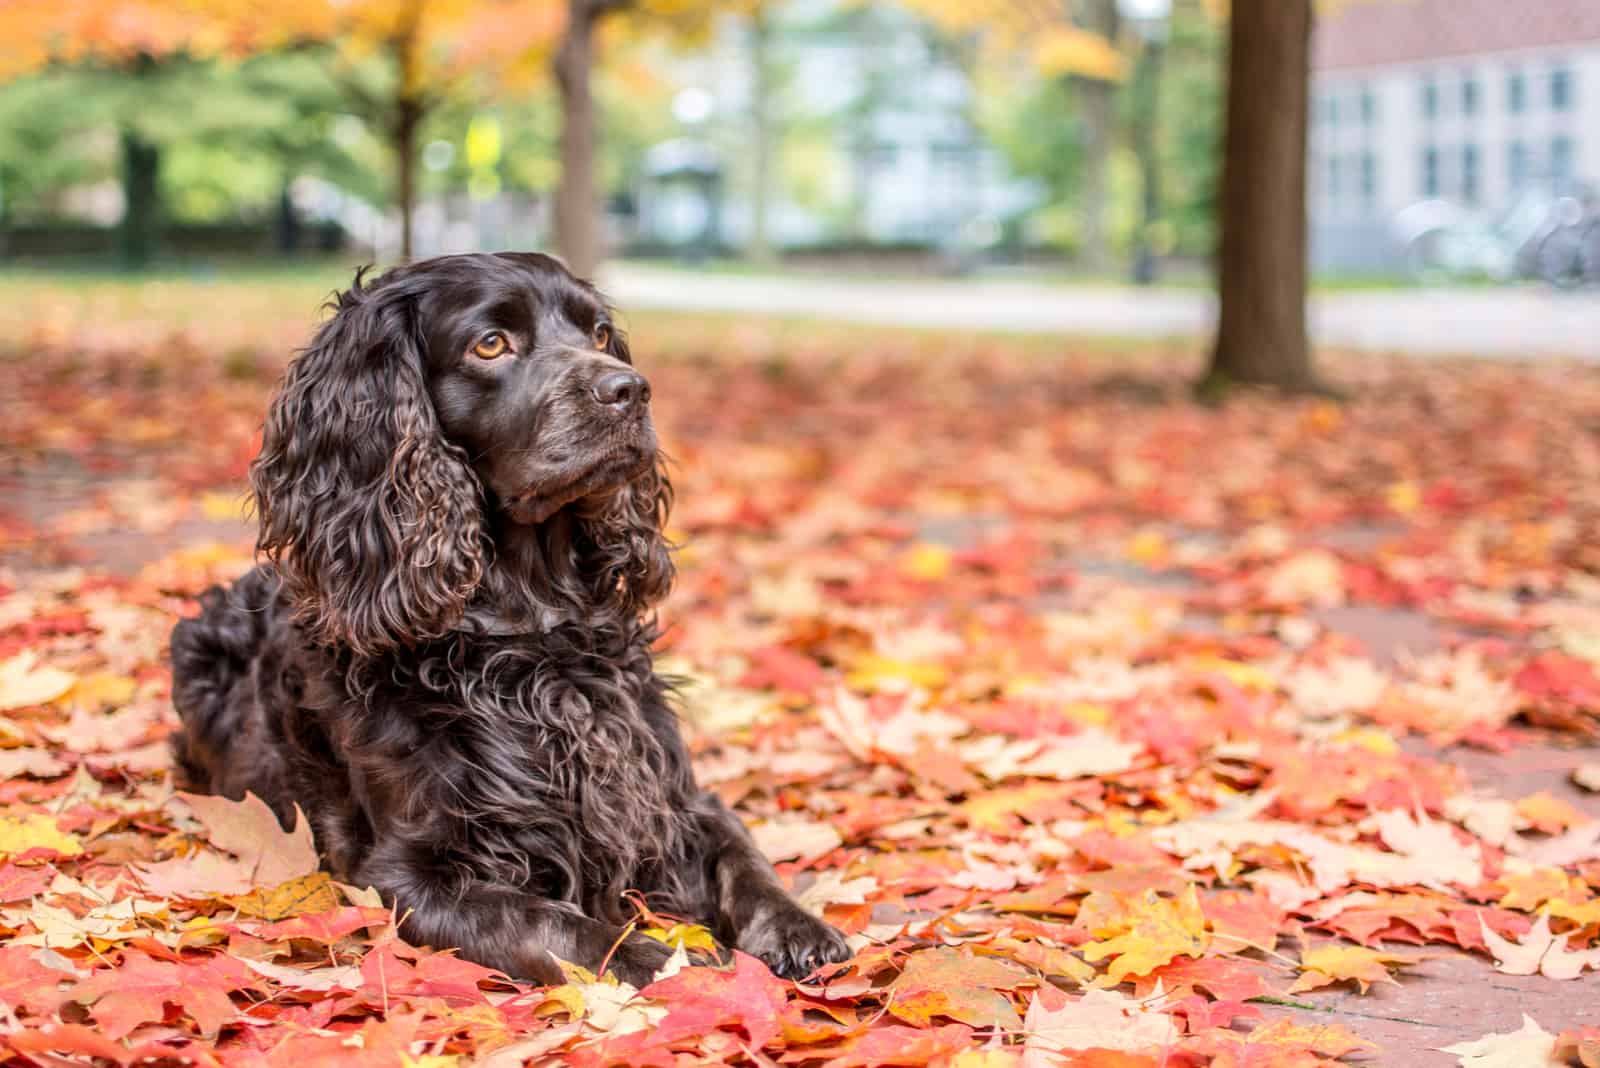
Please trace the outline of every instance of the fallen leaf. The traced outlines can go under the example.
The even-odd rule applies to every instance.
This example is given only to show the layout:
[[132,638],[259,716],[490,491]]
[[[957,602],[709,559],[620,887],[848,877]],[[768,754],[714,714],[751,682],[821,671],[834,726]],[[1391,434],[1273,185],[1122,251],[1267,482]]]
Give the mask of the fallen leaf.
[[934,1018],[945,1018],[980,1028],[1014,1029],[1023,1023],[1007,994],[1021,985],[1035,982],[1029,975],[1004,962],[977,956],[956,947],[938,947],[913,953],[889,989],[888,1011],[903,1021],[921,1026],[931,1026]]
[[1061,1052],[1076,1050],[1103,1049],[1133,1052],[1152,1048],[1163,1049],[1175,1042],[1179,1032],[1174,1019],[1161,1010],[1164,996],[1159,989],[1147,999],[1135,999],[1107,990],[1091,989],[1055,1010],[1047,1010],[1037,996],[1031,1001],[1023,1025],[1024,1040],[1023,1068],[1048,1068],[1057,1063]]
[[1414,958],[1386,953],[1360,946],[1326,944],[1307,949],[1301,955],[1302,973],[1289,989],[1291,993],[1316,989],[1340,981],[1355,981],[1361,993],[1366,993],[1372,983],[1395,982],[1386,965],[1411,963]]
[[0,856],[22,854],[34,849],[45,850],[66,857],[79,855],[84,851],[77,837],[61,829],[54,818],[40,813],[27,813],[20,816],[0,816]]
[[78,678],[75,674],[39,662],[36,653],[25,651],[0,662],[0,712],[40,705],[55,700],[68,692]]
[[1541,1028],[1530,1016],[1523,1014],[1523,1026],[1515,1032],[1486,1034],[1478,1039],[1440,1048],[1441,1052],[1449,1053],[1457,1057],[1461,1068],[1560,1068],[1561,1062],[1554,1055],[1555,1037]]

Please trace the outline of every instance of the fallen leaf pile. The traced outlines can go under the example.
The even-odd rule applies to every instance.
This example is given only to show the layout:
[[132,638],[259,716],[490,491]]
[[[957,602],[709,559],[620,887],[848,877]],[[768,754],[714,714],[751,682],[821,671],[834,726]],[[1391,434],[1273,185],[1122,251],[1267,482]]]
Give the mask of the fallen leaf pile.
[[[859,330],[786,335],[750,324],[682,320],[635,327],[677,485],[681,580],[664,614],[663,669],[681,675],[700,780],[738,809],[801,901],[849,934],[855,959],[794,985],[740,953],[719,969],[676,961],[642,991],[572,968],[567,985],[538,989],[396,937],[394,917],[372,893],[317,873],[308,829],[281,830],[262,806],[173,793],[164,742],[173,724],[164,641],[200,589],[248,567],[250,533],[237,512],[268,386],[282,358],[218,356],[187,340],[124,347],[37,336],[1,355],[13,384],[0,429],[0,1048],[23,1064],[180,1062],[228,1065],[589,1065],[1313,1066],[1373,1052],[1360,1034],[1288,1010],[1340,991],[1375,997],[1455,954],[1555,987],[1600,976],[1600,821],[1593,817],[1593,756],[1538,789],[1508,793],[1471,779],[1458,756],[1595,743],[1600,714],[1600,377],[1567,367],[1338,362],[1351,403],[1240,398],[1217,410],[1188,403],[1174,355],[1088,359],[1060,346]],[[1595,1020],[1549,1018],[1536,1005],[1525,1028],[1450,1048],[1464,1065],[1600,1064]],[[703,930],[649,916],[663,940],[702,949]]]

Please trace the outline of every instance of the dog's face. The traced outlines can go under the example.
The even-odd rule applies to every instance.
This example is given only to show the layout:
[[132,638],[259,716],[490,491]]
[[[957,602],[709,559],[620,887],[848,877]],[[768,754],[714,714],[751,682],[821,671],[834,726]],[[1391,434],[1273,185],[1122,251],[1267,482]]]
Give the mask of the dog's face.
[[[662,529],[672,496],[649,415],[649,384],[633,369],[624,340],[599,294],[548,257],[531,254],[446,256],[401,267],[369,281],[359,274],[307,348],[292,362],[268,412],[250,481],[261,519],[258,549],[277,565],[300,620],[316,638],[368,656],[446,634],[459,624],[475,596],[497,596],[508,613],[630,622],[649,610],[669,589],[674,571]],[[539,552],[495,553],[495,544],[539,547]]]
[[417,296],[417,323],[423,337],[429,391],[443,434],[465,451],[493,506],[518,523],[541,523],[566,504],[599,495],[633,478],[656,462],[657,444],[649,409],[650,385],[633,367],[626,343],[607,306],[592,288],[576,280],[555,260],[531,253],[472,258],[462,269],[447,269]]

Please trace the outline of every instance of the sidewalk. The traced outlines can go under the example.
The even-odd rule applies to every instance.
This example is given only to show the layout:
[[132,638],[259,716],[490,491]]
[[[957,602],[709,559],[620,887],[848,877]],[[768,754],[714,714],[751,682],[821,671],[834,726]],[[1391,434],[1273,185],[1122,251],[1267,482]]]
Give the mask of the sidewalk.
[[[732,275],[633,263],[611,264],[601,282],[622,307],[811,317],[868,324],[1137,338],[1191,337],[1209,333],[1215,321],[1215,300],[1208,291],[1054,284],[1024,281],[931,279],[894,281],[803,275]],[[1541,288],[1483,289],[1339,292],[1312,298],[1312,332],[1318,344],[1372,351],[1489,357],[1565,356],[1600,361],[1600,293],[1560,293]]]

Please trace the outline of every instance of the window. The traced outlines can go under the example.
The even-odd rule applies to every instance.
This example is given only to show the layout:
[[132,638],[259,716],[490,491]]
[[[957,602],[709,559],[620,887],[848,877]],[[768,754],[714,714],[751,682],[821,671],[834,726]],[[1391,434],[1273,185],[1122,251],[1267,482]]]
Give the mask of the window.
[[1329,200],[1336,204],[1340,202],[1342,194],[1341,185],[1341,160],[1337,155],[1328,157],[1327,164],[1327,192]]
[[1465,74],[1461,84],[1461,113],[1466,116],[1471,116],[1477,114],[1479,101],[1479,85],[1475,77],[1470,74]]
[[1512,141],[1508,147],[1507,167],[1508,181],[1512,191],[1518,191],[1526,184],[1530,176],[1529,158],[1527,145],[1520,141]]
[[1326,109],[1326,116],[1327,122],[1330,127],[1337,127],[1339,119],[1339,114],[1338,99],[1336,95],[1330,94],[1327,98],[1325,103]]
[[1526,75],[1520,71],[1512,71],[1507,77],[1507,102],[1508,110],[1513,114],[1521,114],[1526,110],[1527,86]]
[[1363,85],[1360,96],[1360,114],[1362,123],[1369,126],[1375,121],[1377,104],[1375,95],[1370,85]]
[[1550,173],[1552,178],[1558,182],[1572,179],[1574,172],[1574,146],[1571,139],[1564,136],[1553,138],[1550,147]]
[[1460,191],[1462,199],[1469,205],[1478,203],[1480,190],[1479,155],[1477,145],[1467,144],[1461,147],[1460,168]]
[[1422,195],[1429,197],[1438,197],[1441,191],[1440,168],[1441,155],[1436,147],[1429,146],[1424,150],[1422,164]]
[[1557,67],[1550,72],[1550,105],[1553,110],[1560,112],[1571,110],[1573,103],[1573,74],[1569,68]]
[[1376,205],[1377,195],[1377,161],[1375,155],[1371,152],[1365,152],[1360,157],[1360,177],[1361,195],[1364,206],[1370,209]]
[[1439,88],[1436,82],[1431,76],[1425,79],[1422,88],[1422,112],[1425,118],[1432,119],[1437,117],[1439,112]]

